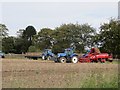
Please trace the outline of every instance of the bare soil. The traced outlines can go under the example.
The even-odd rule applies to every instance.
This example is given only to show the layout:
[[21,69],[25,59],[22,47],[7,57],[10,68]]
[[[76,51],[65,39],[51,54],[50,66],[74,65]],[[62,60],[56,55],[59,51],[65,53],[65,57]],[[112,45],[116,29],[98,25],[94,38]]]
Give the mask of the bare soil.
[[[97,83],[95,86],[100,85],[98,84],[104,82],[104,78],[107,81],[111,80],[113,76],[117,77],[118,73],[118,64],[108,63],[103,63],[105,64],[99,63],[79,63],[75,64],[71,63],[64,63],[66,64],[60,63],[55,63],[52,61],[33,60],[23,59],[3,59],[2,62],[2,87],[5,88],[82,88],[87,81],[89,82],[89,78],[96,76],[94,77],[98,78],[97,77],[99,78],[97,79],[95,79]],[[113,83],[117,83],[117,81],[113,81]],[[101,81],[98,79],[101,77]]]

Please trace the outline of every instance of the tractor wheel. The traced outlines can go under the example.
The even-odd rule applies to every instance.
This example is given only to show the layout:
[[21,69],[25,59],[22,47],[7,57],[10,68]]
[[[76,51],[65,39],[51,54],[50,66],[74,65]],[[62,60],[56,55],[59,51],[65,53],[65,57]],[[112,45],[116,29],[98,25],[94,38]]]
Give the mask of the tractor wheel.
[[56,63],[58,63],[58,61],[53,61]]
[[73,56],[71,60],[73,64],[74,63],[77,63],[78,61],[78,57],[77,56]]
[[51,60],[51,56],[49,56],[48,55],[47,60]]
[[60,57],[59,59],[60,63],[66,63],[66,58],[64,57]]
[[45,60],[46,60],[46,58],[43,54],[42,56],[42,59]]
[[2,58],[5,58],[5,56],[2,56]]

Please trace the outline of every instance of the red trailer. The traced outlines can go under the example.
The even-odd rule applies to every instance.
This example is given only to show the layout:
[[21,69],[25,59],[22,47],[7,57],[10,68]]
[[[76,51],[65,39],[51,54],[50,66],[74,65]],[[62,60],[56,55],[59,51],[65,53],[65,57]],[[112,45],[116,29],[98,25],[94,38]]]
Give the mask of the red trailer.
[[100,61],[102,63],[106,62],[104,61],[108,61],[112,62],[112,55],[110,55],[107,53],[100,53],[100,52],[98,48],[92,48],[91,51],[79,58],[79,62],[99,62]]

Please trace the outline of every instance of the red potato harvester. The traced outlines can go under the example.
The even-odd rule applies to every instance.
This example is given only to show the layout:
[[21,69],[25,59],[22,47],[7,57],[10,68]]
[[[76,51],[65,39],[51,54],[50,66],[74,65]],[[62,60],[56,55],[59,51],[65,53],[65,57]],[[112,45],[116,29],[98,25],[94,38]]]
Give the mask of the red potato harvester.
[[93,48],[90,50],[91,51],[79,58],[79,62],[98,62],[105,63],[103,62],[108,61],[112,62],[112,55],[110,55],[107,53],[100,53],[99,49],[97,48]]

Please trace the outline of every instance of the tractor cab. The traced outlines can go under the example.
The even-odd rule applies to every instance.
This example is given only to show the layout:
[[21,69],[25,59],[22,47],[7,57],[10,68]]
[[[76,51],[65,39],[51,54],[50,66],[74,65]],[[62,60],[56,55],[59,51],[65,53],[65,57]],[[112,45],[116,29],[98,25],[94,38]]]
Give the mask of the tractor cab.
[[71,48],[67,48],[67,50],[66,48],[64,52],[66,53],[67,57],[68,56],[72,55],[74,53],[72,49]]
[[43,52],[43,54],[47,55],[48,53],[52,52],[51,49],[45,49]]

